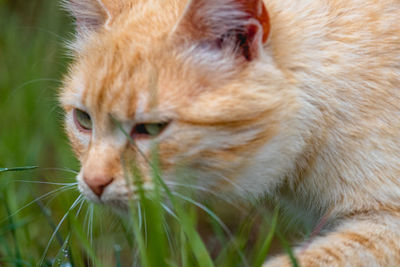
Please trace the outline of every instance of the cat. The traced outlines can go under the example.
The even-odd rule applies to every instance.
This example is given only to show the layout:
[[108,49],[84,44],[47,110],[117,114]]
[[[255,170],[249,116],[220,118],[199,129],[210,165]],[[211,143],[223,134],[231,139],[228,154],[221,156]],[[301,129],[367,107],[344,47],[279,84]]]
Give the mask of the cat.
[[[222,193],[240,197],[270,195],[279,199],[283,191],[297,205],[329,215],[329,225],[310,244],[293,249],[300,266],[400,266],[400,0],[392,0],[163,0],[67,0],[65,5],[76,19],[77,39],[71,44],[74,60],[61,90],[60,101],[66,113],[66,129],[73,148],[82,165],[78,178],[80,191],[91,201],[122,207],[134,196],[133,189],[125,184],[122,157],[135,159],[147,185],[151,186],[151,175],[146,162],[138,151],[149,156],[153,140],[159,144],[160,163],[165,181],[174,181],[174,168],[183,165],[196,175],[197,183]],[[289,256],[280,255],[266,261],[265,266],[290,266]],[[130,134],[137,147],[132,146],[123,131]]]

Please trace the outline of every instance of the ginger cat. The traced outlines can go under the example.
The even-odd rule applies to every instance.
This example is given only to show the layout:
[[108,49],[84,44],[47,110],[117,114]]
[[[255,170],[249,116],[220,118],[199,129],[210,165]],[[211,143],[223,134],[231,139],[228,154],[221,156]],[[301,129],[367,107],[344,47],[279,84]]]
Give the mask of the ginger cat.
[[[136,160],[147,184],[152,185],[147,164],[140,152],[149,155],[152,141],[158,141],[164,180],[173,182],[176,167],[184,165],[196,175],[197,183],[225,194],[240,196],[269,194],[279,198],[279,192],[285,192],[297,204],[330,216],[330,226],[308,246],[295,249],[296,256],[301,266],[400,266],[400,0],[394,0],[174,0],[68,0],[64,3],[76,19],[78,38],[72,45],[75,59],[61,91],[61,102],[66,112],[66,127],[73,147],[82,164],[78,179],[81,192],[92,201],[123,207],[134,194],[133,189],[125,184],[122,156]],[[287,256],[279,256],[266,262],[265,266],[291,266]],[[129,138],[115,125],[115,119],[132,138],[137,147],[130,145]]]

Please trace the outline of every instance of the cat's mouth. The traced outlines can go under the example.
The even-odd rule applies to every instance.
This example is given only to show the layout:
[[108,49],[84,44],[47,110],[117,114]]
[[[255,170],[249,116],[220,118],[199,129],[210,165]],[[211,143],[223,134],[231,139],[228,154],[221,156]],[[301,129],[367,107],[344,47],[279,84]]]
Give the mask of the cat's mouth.
[[147,194],[153,191],[154,187],[151,183],[144,183],[143,185],[137,186],[130,184],[128,185],[123,179],[115,181],[103,189],[101,193],[96,192],[79,176],[77,177],[78,183],[78,188],[82,195],[86,197],[87,200],[94,203],[108,206],[119,210],[124,212],[129,210],[131,205],[137,203],[140,199],[141,195]]

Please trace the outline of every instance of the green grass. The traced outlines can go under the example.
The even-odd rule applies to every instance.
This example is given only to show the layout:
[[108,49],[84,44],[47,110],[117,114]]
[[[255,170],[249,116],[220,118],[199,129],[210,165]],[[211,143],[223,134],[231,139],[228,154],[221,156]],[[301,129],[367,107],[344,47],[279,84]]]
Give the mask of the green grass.
[[[283,247],[291,253],[283,236],[284,228],[278,221],[278,209],[272,212],[259,205],[248,207],[235,227],[229,224],[230,218],[222,218],[214,202],[200,202],[187,190],[172,192],[165,185],[160,177],[156,154],[152,162],[156,190],[152,193],[140,192],[140,202],[132,202],[129,215],[117,216],[106,208],[93,205],[83,201],[76,189],[75,172],[79,167],[70,150],[62,128],[62,112],[57,104],[57,90],[69,60],[65,55],[63,44],[73,30],[70,19],[60,10],[59,3],[53,0],[28,1],[20,0],[0,0],[0,241],[0,266],[9,266],[196,266],[260,266],[269,253],[282,241]],[[211,240],[204,240],[201,236],[212,236]],[[279,238],[273,238],[277,232]]]

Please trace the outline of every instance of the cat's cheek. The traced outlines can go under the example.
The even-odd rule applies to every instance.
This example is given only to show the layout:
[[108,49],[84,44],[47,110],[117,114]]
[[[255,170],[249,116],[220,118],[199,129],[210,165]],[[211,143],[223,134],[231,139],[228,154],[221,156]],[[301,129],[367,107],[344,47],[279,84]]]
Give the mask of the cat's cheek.
[[91,136],[90,134],[80,132],[76,127],[73,120],[73,116],[69,114],[66,118],[66,122],[65,122],[67,134],[69,138],[72,147],[75,153],[80,159],[82,154],[84,154],[88,147],[90,142]]
[[68,135],[72,149],[77,158],[81,161],[82,161],[82,158],[85,153],[87,149],[87,145],[86,145],[73,133],[68,133]]

